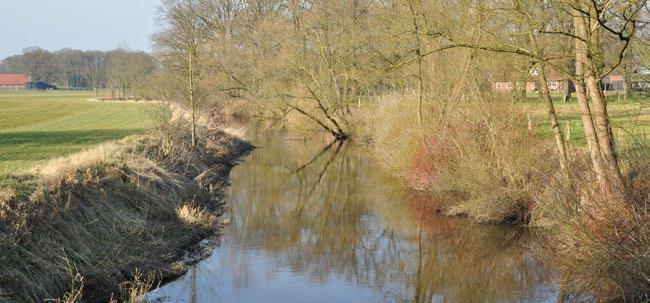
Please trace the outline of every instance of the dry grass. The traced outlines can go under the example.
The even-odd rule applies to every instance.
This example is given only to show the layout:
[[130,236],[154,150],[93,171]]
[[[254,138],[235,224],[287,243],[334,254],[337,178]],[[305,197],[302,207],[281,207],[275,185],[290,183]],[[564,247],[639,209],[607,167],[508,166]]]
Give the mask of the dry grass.
[[[648,205],[650,201],[650,154],[646,145],[628,148],[620,159],[625,171],[626,188],[622,194],[614,198],[610,195],[604,195],[596,188],[597,181],[589,169],[577,169],[573,171],[572,180],[576,190],[562,190],[560,184],[550,184],[548,193],[542,203],[546,211],[545,215],[555,223],[543,233],[550,249],[556,253],[553,261],[559,263],[566,273],[567,289],[588,290],[601,301],[647,302],[650,298],[650,216]],[[580,167],[580,163],[574,163],[573,167]]]
[[381,104],[373,118],[380,122],[369,131],[374,145],[374,153],[379,162],[391,173],[400,177],[411,187],[418,190],[433,191],[449,197],[442,209],[449,215],[468,216],[480,222],[527,222],[531,210],[534,206],[534,195],[539,189],[541,178],[556,163],[544,142],[528,129],[525,111],[519,105],[494,100],[459,104],[446,112],[444,116],[433,110],[426,111],[428,117],[443,117],[437,120],[433,119],[421,129],[411,123],[407,125],[406,120],[413,121],[415,103],[408,100],[398,100]]
[[131,137],[131,138],[105,143],[93,148],[77,153],[72,156],[60,157],[46,162],[42,165],[29,171],[29,173],[37,175],[43,179],[51,182],[62,179],[74,173],[79,170],[113,162],[120,160],[120,156],[124,155],[127,149],[132,146],[137,137]]
[[[580,147],[573,146],[571,156],[572,188],[567,188],[559,175],[552,142],[539,136],[535,126],[528,125],[526,108],[514,103],[494,101],[457,104],[440,121],[431,120],[420,128],[414,123],[416,115],[416,102],[412,96],[387,98],[364,117],[366,126],[357,132],[371,140],[376,160],[388,171],[403,180],[410,188],[435,194],[436,207],[449,215],[467,216],[478,222],[498,222],[527,223],[544,227],[538,231],[551,251],[555,252],[552,262],[558,262],[565,272],[564,283],[567,290],[577,292],[589,292],[594,298],[603,301],[647,302],[650,298],[650,223],[648,203],[650,199],[650,150],[645,133],[635,137],[631,129],[620,147],[620,161],[626,180],[625,193],[609,199],[596,189],[597,182],[591,172],[588,157]],[[433,107],[425,110],[427,117],[441,116]]]
[[146,295],[149,291],[158,287],[162,277],[153,273],[145,275],[136,270],[131,281],[125,282],[119,285],[120,293],[119,299],[113,297],[108,301],[111,303],[123,302],[128,303],[143,303]]
[[208,228],[215,225],[218,217],[211,212],[196,206],[191,203],[187,202],[176,208],[176,213],[179,219],[183,222],[189,225],[195,225],[204,227]]
[[18,176],[2,186],[0,201],[0,282],[0,302],[30,302],[53,298],[71,302],[81,295],[75,292],[80,281],[72,283],[67,269],[71,263],[83,278],[83,302],[105,301],[114,293],[119,293],[118,282],[133,281],[137,269],[145,276],[161,270],[163,276],[177,275],[184,269],[173,264],[183,252],[216,229],[213,216],[220,212],[219,191],[235,158],[248,148],[245,144],[221,132],[211,132],[209,136],[211,145],[218,154],[203,151],[212,150],[204,144],[190,151],[183,136],[167,137],[160,134],[127,139],[98,147],[71,157],[54,160],[33,175]]

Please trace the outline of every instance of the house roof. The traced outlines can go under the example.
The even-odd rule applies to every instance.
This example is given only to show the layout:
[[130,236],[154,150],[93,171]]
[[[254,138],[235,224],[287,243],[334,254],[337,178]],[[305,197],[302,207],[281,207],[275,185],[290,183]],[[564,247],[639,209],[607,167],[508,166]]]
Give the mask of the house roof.
[[0,74],[0,85],[25,85],[30,81],[30,77],[26,75],[22,74]]
[[553,68],[549,66],[546,66],[545,71],[545,73],[547,80],[551,81],[553,80],[557,81],[559,80],[563,80],[563,76],[556,70]]
[[[546,80],[549,81],[558,81],[563,80],[563,78],[560,73],[550,66],[547,66],[544,68]],[[537,67],[530,71],[531,72],[529,76],[528,81],[537,81],[539,76],[539,71]]]
[[624,81],[625,79],[625,77],[621,75],[611,75],[605,78],[606,81]]

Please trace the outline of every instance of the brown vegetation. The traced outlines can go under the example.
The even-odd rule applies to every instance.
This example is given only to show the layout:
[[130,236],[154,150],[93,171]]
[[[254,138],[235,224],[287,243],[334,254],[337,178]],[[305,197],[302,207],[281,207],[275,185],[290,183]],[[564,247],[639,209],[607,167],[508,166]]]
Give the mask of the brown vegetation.
[[187,138],[170,138],[168,134],[126,138],[68,158],[54,161],[34,175],[14,177],[13,185],[3,186],[0,204],[0,261],[4,265],[0,271],[0,302],[30,302],[61,297],[64,302],[75,302],[83,297],[84,301],[105,301],[110,297],[125,300],[143,293],[142,283],[135,283],[133,287],[122,285],[122,289],[133,289],[120,293],[119,283],[140,279],[151,285],[153,281],[150,275],[159,271],[163,279],[184,272],[183,264],[177,262],[183,253],[218,227],[215,218],[221,214],[220,190],[237,158],[250,147],[238,139],[219,131],[211,131],[201,145],[201,149],[190,150]]
[[646,300],[650,289],[647,281],[650,224],[647,205],[650,192],[650,167],[647,141],[631,140],[632,145],[621,147],[620,161],[626,192],[623,202],[618,196],[603,195],[596,174],[589,169],[589,156],[583,148],[572,148],[569,177],[571,186],[567,186],[565,176],[555,168],[551,144],[526,127],[526,114],[518,104],[495,101],[461,105],[447,115],[440,126],[425,125],[424,130],[404,128],[402,115],[410,113],[401,100],[380,104],[370,116],[381,119],[382,123],[374,125],[364,133],[373,143],[373,153],[380,164],[393,174],[402,178],[409,187],[434,194],[436,209],[450,215],[467,216],[477,221],[497,223],[508,222],[541,227],[538,232],[554,258],[547,261],[557,262],[566,273],[563,279],[564,287],[573,292],[590,291],[592,295],[604,301],[624,299],[635,302]]
[[[640,161],[623,168],[626,157],[619,148],[600,79],[633,61],[648,62],[644,56],[648,8],[646,1],[438,1],[434,0],[364,1],[329,0],[325,1],[167,0],[165,7],[182,7],[188,21],[201,23],[202,46],[197,51],[204,63],[200,68],[204,87],[212,99],[242,101],[271,116],[298,123],[308,122],[339,140],[351,138],[371,142],[377,159],[388,171],[403,179],[408,186],[446,196],[441,209],[451,215],[463,215],[482,222],[523,223],[546,226],[556,242],[560,263],[578,264],[584,250],[596,249],[588,239],[611,239],[600,243],[617,258],[625,258],[610,235],[619,233],[618,224],[642,231],[648,220],[635,205],[647,205],[646,189],[632,188],[629,174],[648,165]],[[546,75],[547,68],[575,85],[581,128],[587,146],[570,146],[560,125]],[[527,109],[519,105],[526,100],[526,83],[534,81],[547,113],[548,128],[553,140],[538,137]],[[593,279],[581,285],[607,287],[598,274],[581,276],[576,269],[568,280]],[[630,268],[638,275],[648,275],[646,267],[625,267],[619,262],[606,272],[624,275]],[[511,91],[494,95],[493,83],[507,79]],[[585,215],[595,222],[581,224],[586,228],[558,227],[569,221],[582,221]],[[176,37],[184,31],[170,24],[161,34]],[[620,297],[636,296],[633,288],[621,286]],[[641,244],[631,254],[648,263]],[[185,54],[165,59],[179,66],[187,58]],[[556,217],[561,208],[586,210],[566,213],[567,217]],[[548,193],[554,191],[562,194],[551,199]],[[167,51],[169,42],[157,45]],[[583,263],[593,265],[597,257]],[[564,202],[560,206],[545,200]]]
[[529,223],[531,211],[535,206],[535,198],[553,167],[549,159],[553,157],[550,147],[532,131],[526,128],[526,116],[521,105],[492,100],[459,105],[437,125],[426,125],[423,130],[406,132],[400,120],[404,110],[404,103],[396,102],[380,105],[374,117],[379,117],[385,122],[370,129],[370,137],[375,145],[374,152],[377,160],[390,171],[403,178],[410,187],[426,191],[435,191],[438,197],[442,195],[447,197],[442,208],[446,214],[468,216],[480,222],[498,222]]
[[[592,290],[596,297],[603,301],[618,300],[622,299],[631,302],[642,302],[648,299],[650,291],[647,274],[650,270],[648,259],[650,248],[650,218],[647,205],[650,194],[650,162],[650,155],[646,145],[640,146],[628,146],[621,158],[624,174],[623,178],[628,194],[623,203],[619,200],[600,193],[596,186],[597,178],[594,173],[583,170],[572,170],[571,178],[575,187],[574,190],[562,189],[560,182],[548,185],[546,194],[541,200],[540,214],[555,223],[542,236],[555,253],[554,261],[560,263],[568,278],[563,286],[571,290]],[[586,163],[571,163],[576,168]]]
[[[600,80],[623,67],[628,75],[630,62],[649,60],[638,54],[647,53],[647,1],[535,1],[343,0],[305,1],[265,0],[165,0],[159,14],[164,27],[155,39],[162,70],[156,75],[162,99],[183,104],[189,113],[191,147],[197,146],[202,134],[195,129],[201,103],[212,101],[222,106],[221,111],[242,117],[265,116],[303,125],[306,121],[340,142],[351,138],[371,142],[375,158],[389,171],[411,187],[443,198],[439,209],[448,214],[469,217],[480,222],[542,225],[544,238],[566,270],[565,283],[589,290],[601,300],[648,300],[648,161],[646,140],[625,150],[620,148]],[[84,284],[100,289],[111,281],[124,280],[134,267],[147,268],[151,252],[179,251],[168,239],[179,236],[170,230],[209,230],[214,218],[205,186],[222,180],[222,174],[208,167],[216,161],[201,152],[180,146],[173,130],[161,136],[105,148],[103,152],[115,160],[109,163],[81,154],[77,164],[63,163],[42,170],[43,177],[17,180],[16,187],[2,190],[2,250],[9,281],[2,281],[27,298],[57,294],[67,287],[66,281],[80,282],[75,273],[82,272]],[[558,117],[546,77],[547,67],[574,84],[582,132],[587,146],[570,146]],[[527,82],[535,82],[545,106],[552,141],[538,137],[525,102]],[[496,95],[492,84],[508,79],[510,91]],[[67,261],[69,274],[55,265]],[[68,243],[59,253],[60,243]]]

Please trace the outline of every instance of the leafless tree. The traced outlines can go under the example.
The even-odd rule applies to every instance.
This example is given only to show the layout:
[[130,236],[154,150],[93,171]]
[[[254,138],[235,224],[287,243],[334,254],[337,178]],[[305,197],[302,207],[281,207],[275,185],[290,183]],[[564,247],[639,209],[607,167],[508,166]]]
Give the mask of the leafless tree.
[[190,130],[192,147],[197,145],[197,128],[198,110],[205,100],[205,94],[201,87],[202,67],[202,53],[201,48],[204,44],[207,29],[204,20],[199,17],[198,10],[200,6],[199,1],[191,0],[169,0],[164,2],[160,9],[159,16],[166,28],[156,35],[155,39],[159,52],[164,58],[166,65],[173,74],[172,79],[180,90],[179,97],[190,111]]

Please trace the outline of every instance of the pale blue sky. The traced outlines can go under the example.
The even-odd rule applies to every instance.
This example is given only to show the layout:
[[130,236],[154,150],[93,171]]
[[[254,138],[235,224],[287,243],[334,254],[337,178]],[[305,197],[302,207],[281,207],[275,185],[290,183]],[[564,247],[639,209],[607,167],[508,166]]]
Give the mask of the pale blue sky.
[[66,47],[87,50],[107,50],[119,47],[126,46],[132,49],[151,51],[150,36],[156,31],[155,14],[160,0],[0,0],[0,59],[19,53],[26,47],[37,46],[50,50],[56,50]]

